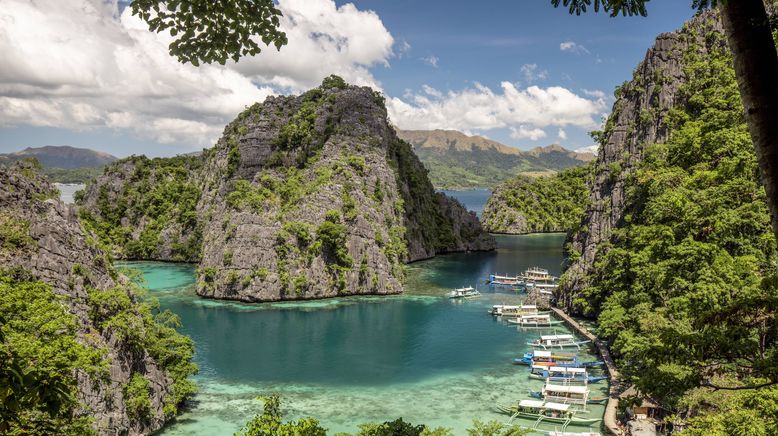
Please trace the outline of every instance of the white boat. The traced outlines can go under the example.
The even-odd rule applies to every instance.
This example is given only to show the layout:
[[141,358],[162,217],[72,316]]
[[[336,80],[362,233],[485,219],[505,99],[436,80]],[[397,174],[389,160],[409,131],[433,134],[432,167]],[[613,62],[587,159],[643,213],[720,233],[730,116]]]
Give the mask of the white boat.
[[[509,317],[517,317],[525,315],[535,315],[540,314],[536,305],[494,305],[489,311],[490,314],[498,316]],[[551,313],[549,312],[542,312],[545,313]]]
[[570,409],[570,405],[558,403],[535,400],[520,400],[517,404],[507,405],[496,404],[497,410],[511,415],[510,424],[517,418],[529,418],[536,422],[532,429],[536,429],[538,425],[544,422],[558,423],[563,424],[563,428],[569,425],[587,425],[596,424],[602,420],[599,418],[587,418],[575,415],[575,411]]
[[509,319],[508,322],[513,324],[517,324],[524,327],[543,327],[560,324],[564,321],[558,320],[552,320],[550,314],[544,314],[536,313],[538,314],[526,315],[522,315],[515,319]]
[[524,279],[520,275],[513,276],[490,274],[489,279],[489,284],[493,285],[502,286],[518,286],[524,284]]
[[570,347],[581,348],[581,346],[590,342],[589,340],[577,341],[573,335],[566,334],[564,335],[546,335],[542,336],[530,343],[528,345],[545,349],[552,348],[563,348]]
[[521,277],[523,279],[528,282],[541,283],[553,283],[557,278],[557,277],[550,275],[547,269],[537,267],[533,267],[527,269]]
[[553,384],[551,382],[547,382],[543,387],[542,394],[544,400],[560,403],[581,406],[586,406],[589,397],[590,389],[585,385]]
[[479,291],[476,290],[472,287],[465,287],[463,288],[458,288],[453,290],[448,294],[448,298],[452,299],[477,297],[481,295]]

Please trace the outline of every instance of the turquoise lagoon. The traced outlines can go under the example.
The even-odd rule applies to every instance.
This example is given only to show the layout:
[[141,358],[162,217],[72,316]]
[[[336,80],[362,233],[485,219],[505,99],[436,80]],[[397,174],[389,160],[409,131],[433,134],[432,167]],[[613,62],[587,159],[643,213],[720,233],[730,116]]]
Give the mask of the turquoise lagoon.
[[[356,430],[359,423],[387,421],[400,417],[411,422],[451,428],[456,435],[465,434],[473,419],[507,421],[507,416],[496,413],[493,405],[527,398],[527,390],[539,390],[543,382],[527,379],[527,367],[511,365],[511,359],[531,350],[525,343],[542,332],[567,332],[566,328],[521,330],[494,319],[486,311],[493,304],[519,302],[521,297],[508,290],[490,288],[482,283],[491,271],[514,273],[536,264],[558,274],[561,268],[563,235],[498,236],[499,249],[492,253],[451,254],[409,265],[405,296],[336,298],[322,301],[266,304],[242,304],[199,299],[193,291],[193,265],[138,262],[124,264],[144,273],[146,285],[162,306],[181,316],[183,332],[195,340],[199,392],[189,409],[160,433],[167,435],[230,435],[262,408],[257,395],[280,392],[287,419],[313,415],[332,432]],[[462,302],[448,300],[444,295],[451,287],[478,284],[483,297]],[[592,395],[604,395],[607,385],[592,385]],[[604,406],[589,406],[593,415],[602,416]],[[581,432],[587,428],[567,427]],[[520,422],[531,427],[531,421]]]

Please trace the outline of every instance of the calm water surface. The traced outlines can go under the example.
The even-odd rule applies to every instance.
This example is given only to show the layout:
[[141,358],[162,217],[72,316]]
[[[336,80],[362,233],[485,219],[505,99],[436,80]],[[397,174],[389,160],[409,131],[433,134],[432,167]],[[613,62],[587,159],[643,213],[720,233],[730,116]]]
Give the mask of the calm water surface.
[[74,195],[77,191],[85,189],[85,184],[68,184],[54,183],[55,187],[60,191],[60,197],[61,201],[67,204],[71,204],[74,203]]
[[[391,297],[364,297],[340,298],[313,302],[247,305],[198,299],[192,288],[194,266],[182,264],[128,263],[144,273],[146,285],[165,307],[181,316],[184,333],[194,338],[200,374],[196,377],[200,390],[193,407],[161,432],[166,435],[204,434],[217,435],[232,434],[261,407],[255,396],[279,391],[287,417],[314,416],[332,431],[355,431],[358,423],[394,419],[401,416],[406,420],[452,428],[457,435],[465,433],[473,418],[507,420],[506,416],[493,413],[493,403],[508,403],[525,397],[528,389],[540,390],[543,382],[526,379],[527,367],[512,366],[509,360],[529,350],[525,343],[541,331],[522,331],[493,319],[485,310],[494,303],[518,303],[521,297],[508,291],[490,289],[482,283],[490,271],[517,273],[530,266],[543,266],[557,275],[561,268],[563,235],[497,236],[500,247],[495,253],[453,254],[409,265],[407,295]],[[457,303],[443,297],[451,287],[477,284],[483,297]],[[603,406],[590,406],[595,414],[602,414]],[[593,396],[607,386],[594,385]]]
[[491,190],[487,189],[476,189],[472,190],[456,191],[444,190],[440,191],[446,194],[457,199],[469,210],[476,212],[477,216],[481,217],[482,210],[491,194]]

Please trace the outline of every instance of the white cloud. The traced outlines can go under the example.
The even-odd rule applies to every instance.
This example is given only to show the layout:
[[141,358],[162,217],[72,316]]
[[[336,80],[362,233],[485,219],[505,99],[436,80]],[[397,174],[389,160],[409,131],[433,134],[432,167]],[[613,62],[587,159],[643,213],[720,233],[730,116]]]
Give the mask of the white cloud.
[[420,58],[420,60],[421,60],[434,68],[438,68],[438,64],[439,58],[433,55],[429,55],[431,56]]
[[205,65],[198,68],[181,64],[168,54],[169,35],[149,32],[144,22],[132,16],[129,7],[119,14],[116,0],[0,0],[0,57],[4,60],[0,72],[0,126],[32,125],[84,129],[103,127],[134,130],[139,135],[164,143],[181,142],[197,146],[210,145],[220,134],[224,125],[246,106],[277,92],[297,92],[314,86],[329,74],[338,74],[351,83],[381,87],[367,68],[376,65],[387,65],[392,53],[393,39],[375,12],[358,10],[352,3],[337,7],[333,0],[280,0],[279,7],[285,15],[280,22],[290,41],[280,52],[268,47],[258,56],[225,66]]
[[558,138],[563,141],[567,139],[567,134],[565,130],[561,128],[558,131]]
[[397,53],[396,53],[398,58],[402,58],[405,57],[412,47],[410,43],[408,43],[405,39],[397,44]]
[[600,90],[595,90],[581,89],[582,92],[586,95],[599,99],[603,99],[603,100],[607,97],[605,92],[604,92]]
[[522,125],[517,128],[512,126],[510,129],[510,137],[514,139],[529,139],[535,141],[543,138],[547,136],[545,131],[541,129],[537,128],[529,128]]
[[386,99],[391,120],[399,127],[405,129],[452,129],[487,130],[513,127],[520,133],[520,126],[542,129],[549,126],[565,127],[570,126],[591,129],[597,128],[599,124],[598,118],[605,108],[603,99],[591,99],[578,95],[567,89],[556,86],[544,88],[533,86],[523,89],[518,88],[512,83],[506,81],[501,84],[501,92],[495,92],[486,86],[476,83],[471,87],[460,91],[438,92],[439,96],[426,90],[422,93],[407,93],[402,100],[396,97]]
[[589,50],[585,47],[573,41],[567,41],[560,43],[560,51],[570,52],[581,55],[582,54],[590,54]]
[[591,153],[596,155],[598,152],[599,148],[599,144],[594,144],[592,145],[578,148],[574,150],[577,153]]
[[546,70],[540,70],[536,64],[524,64],[520,69],[526,82],[530,84],[536,81],[541,81],[546,79],[548,74]]

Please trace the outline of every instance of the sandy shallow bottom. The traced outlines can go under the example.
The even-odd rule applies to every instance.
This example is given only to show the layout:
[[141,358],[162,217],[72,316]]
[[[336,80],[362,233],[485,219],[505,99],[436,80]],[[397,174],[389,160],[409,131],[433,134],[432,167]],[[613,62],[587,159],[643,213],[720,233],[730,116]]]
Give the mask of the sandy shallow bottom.
[[[195,340],[199,392],[185,412],[159,433],[166,435],[231,435],[263,407],[256,397],[276,392],[282,395],[282,409],[287,420],[308,416],[317,418],[330,432],[356,432],[358,423],[391,421],[399,417],[410,422],[450,428],[457,435],[464,435],[474,419],[508,421],[508,416],[496,413],[494,404],[508,404],[528,397],[528,390],[541,390],[542,381],[529,379],[527,366],[511,366],[511,360],[530,350],[526,342],[541,334],[570,332],[567,328],[520,330],[485,314],[491,304],[518,304],[522,297],[504,289],[488,289],[481,281],[492,271],[512,273],[534,265],[546,267],[553,273],[559,274],[562,236],[544,235],[523,237],[499,237],[501,248],[495,253],[450,255],[414,264],[408,268],[407,294],[401,296],[340,298],[319,301],[264,304],[245,304],[199,299],[192,289],[194,267],[190,265],[143,262],[125,265],[143,272],[149,292],[160,299],[161,306],[180,315],[184,324],[183,331]],[[483,297],[458,303],[444,298],[449,288],[480,283]],[[607,395],[607,383],[590,384],[591,396]],[[602,417],[604,406],[590,404],[588,416]],[[599,424],[593,428],[568,426],[567,431],[597,431]],[[543,425],[540,430],[561,430],[561,426]],[[535,422],[524,420],[518,423],[531,428]],[[594,360],[592,355],[584,352],[583,360]]]

